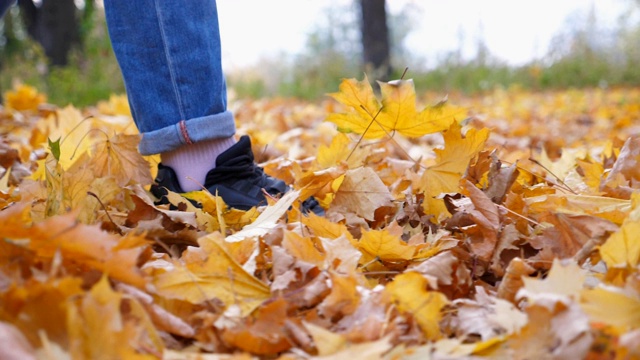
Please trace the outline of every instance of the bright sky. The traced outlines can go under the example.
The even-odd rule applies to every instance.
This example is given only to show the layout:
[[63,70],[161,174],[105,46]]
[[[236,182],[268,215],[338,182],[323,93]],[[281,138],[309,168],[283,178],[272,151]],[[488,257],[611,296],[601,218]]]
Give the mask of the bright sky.
[[[438,54],[457,49],[460,44],[460,34],[464,34],[463,47],[467,56],[475,54],[477,40],[481,33],[492,54],[513,64],[519,64],[544,55],[552,38],[570,18],[579,14],[585,17],[593,4],[600,24],[615,24],[616,19],[631,0],[539,0],[533,1],[505,0],[387,0],[388,12],[397,12],[404,6],[411,4],[414,9],[416,28],[406,39],[407,48],[418,55],[434,61]],[[283,53],[298,53],[303,50],[307,33],[323,16],[324,9],[350,3],[354,0],[217,0],[222,40],[223,60],[226,70],[257,63],[261,57]]]

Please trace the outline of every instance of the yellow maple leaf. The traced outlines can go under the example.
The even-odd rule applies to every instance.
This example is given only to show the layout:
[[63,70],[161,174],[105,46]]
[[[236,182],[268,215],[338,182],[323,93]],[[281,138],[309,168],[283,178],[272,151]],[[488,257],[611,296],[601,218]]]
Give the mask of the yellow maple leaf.
[[439,323],[442,318],[442,308],[449,302],[445,295],[439,292],[426,290],[428,286],[428,281],[424,276],[417,272],[410,271],[396,276],[392,282],[386,286],[385,291],[396,305],[400,311],[412,314],[415,318],[427,339],[431,340],[435,340],[441,337],[441,333]]
[[446,106],[442,103],[432,107],[427,107],[419,113],[416,107],[416,97],[414,85],[412,80],[399,80],[386,83],[378,82],[381,88],[382,101],[378,101],[366,76],[361,82],[354,79],[344,79],[339,88],[339,92],[329,94],[334,99],[351,108],[351,113],[334,113],[327,116],[327,121],[335,123],[340,131],[362,134],[365,139],[378,139],[396,132],[408,137],[417,137],[444,130],[457,119],[461,120],[465,115],[466,110]]
[[402,241],[398,234],[393,234],[384,228],[383,230],[370,230],[363,233],[358,245],[363,254],[362,263],[366,263],[377,257],[383,261],[404,261],[411,260],[414,256],[416,252],[416,247],[408,245],[406,242]]
[[215,298],[219,298],[226,306],[237,304],[244,316],[248,314],[264,301],[270,297],[270,288],[265,284],[246,271],[233,258],[222,245],[223,239],[221,233],[213,233],[197,240],[201,248],[190,248],[181,259],[184,263],[176,263],[174,267],[168,271],[154,275],[153,282],[159,294],[168,298],[181,300],[196,304]]
[[33,110],[33,111],[37,110],[39,105],[47,101],[46,95],[39,93],[36,88],[28,85],[21,84],[16,86],[15,86],[13,91],[8,91],[4,93],[5,103],[5,107],[18,111]]
[[459,183],[467,168],[471,160],[482,150],[489,135],[489,130],[485,128],[478,130],[471,128],[463,137],[460,125],[454,122],[444,134],[444,149],[435,149],[436,157],[435,164],[426,169],[419,181],[418,190],[425,193],[424,207],[425,213],[434,215],[436,221],[449,215],[442,199],[436,198],[442,194],[460,191]]
[[351,141],[347,135],[343,133],[338,133],[333,139],[330,146],[320,146],[318,150],[317,161],[321,168],[329,168],[339,164],[345,160],[350,168],[355,168],[365,164],[367,154],[371,151],[361,148],[356,148],[353,152],[350,146]]

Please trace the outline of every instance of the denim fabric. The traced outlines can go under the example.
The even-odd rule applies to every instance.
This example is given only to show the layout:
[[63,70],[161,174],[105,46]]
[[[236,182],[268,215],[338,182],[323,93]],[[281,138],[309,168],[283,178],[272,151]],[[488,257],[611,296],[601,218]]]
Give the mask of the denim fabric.
[[136,125],[143,136],[139,148],[143,156],[169,151],[188,143],[231,136],[235,135],[235,121],[232,113],[227,110],[226,86],[221,63],[221,49],[216,0],[105,0],[104,4],[111,43],[123,76],[132,113]]
[[16,0],[0,0],[0,18],[2,18],[5,13],[10,6],[14,4]]

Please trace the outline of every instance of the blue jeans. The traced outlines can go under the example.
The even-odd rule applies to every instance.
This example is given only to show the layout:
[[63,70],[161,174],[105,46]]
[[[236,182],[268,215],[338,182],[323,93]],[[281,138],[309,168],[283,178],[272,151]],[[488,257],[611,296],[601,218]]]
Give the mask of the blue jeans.
[[183,145],[205,140],[230,137],[236,133],[234,115],[227,110],[226,84],[222,69],[220,39],[216,0],[104,0],[109,36],[123,76],[134,121],[142,135],[139,149],[141,154],[149,155],[173,150]]
[[14,4],[16,0],[0,0],[0,18],[2,18],[5,13],[10,6]]

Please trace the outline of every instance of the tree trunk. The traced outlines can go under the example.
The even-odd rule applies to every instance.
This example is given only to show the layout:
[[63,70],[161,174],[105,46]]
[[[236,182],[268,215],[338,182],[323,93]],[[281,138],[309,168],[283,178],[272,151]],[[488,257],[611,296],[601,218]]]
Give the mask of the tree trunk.
[[43,48],[52,65],[57,66],[62,66],[68,64],[68,55],[72,47],[79,42],[79,29],[74,0],[42,0],[40,6],[36,6],[32,0],[18,0],[22,16],[30,36],[38,42]]
[[361,12],[361,29],[363,52],[363,61],[365,70],[375,76],[379,80],[387,80],[391,73],[390,56],[389,33],[387,25],[387,17],[385,4],[385,0],[359,0]]

